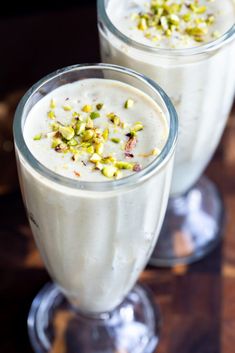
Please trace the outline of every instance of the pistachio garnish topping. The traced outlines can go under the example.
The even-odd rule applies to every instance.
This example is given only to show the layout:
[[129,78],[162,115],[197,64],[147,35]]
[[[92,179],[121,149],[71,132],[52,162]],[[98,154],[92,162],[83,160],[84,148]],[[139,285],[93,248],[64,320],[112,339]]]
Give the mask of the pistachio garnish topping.
[[107,166],[102,169],[102,173],[105,177],[109,178],[113,178],[117,172],[118,170],[115,166],[109,165],[111,166]]
[[98,103],[96,106],[97,110],[101,110],[104,106],[104,104],[102,103]]
[[133,107],[134,103],[135,102],[131,99],[129,99],[125,102],[124,106],[127,110],[128,109],[132,107]]
[[93,112],[90,114],[90,118],[93,120],[96,119],[100,117],[100,113],[98,112]]
[[132,170],[133,168],[133,164],[123,161],[119,161],[115,163],[115,166],[119,169],[125,169]]
[[56,107],[56,103],[54,99],[51,99],[50,104],[50,109],[55,109]]
[[71,111],[72,109],[72,107],[71,106],[66,104],[67,105],[63,105],[63,110],[66,111]]
[[[136,162],[130,163],[126,158],[135,158],[132,152],[135,148],[138,142],[137,137],[144,128],[142,122],[138,121],[134,121],[132,126],[124,121],[114,112],[109,113],[102,111],[104,103],[95,104],[96,110],[93,110],[92,105],[87,104],[82,107],[81,111],[75,112],[69,104],[62,105],[62,109],[70,114],[66,118],[66,124],[64,118],[60,121],[58,115],[58,121],[54,111],[56,105],[54,99],[50,99],[49,110],[46,116],[54,121],[49,124],[51,131],[44,133],[39,133],[32,138],[36,141],[45,138],[49,139],[51,143],[51,147],[55,152],[63,154],[70,153],[70,159],[75,163],[82,162],[83,166],[98,171],[108,178],[121,178],[123,170],[137,171]],[[111,143],[121,144],[117,147],[119,151],[118,161],[115,152],[104,153],[109,151],[111,147]],[[134,104],[134,100],[128,98],[124,104],[124,109],[130,109]],[[101,127],[96,124],[96,118],[102,118],[102,122]],[[80,176],[80,173],[75,170],[73,172],[76,176]],[[123,156],[123,161],[120,157],[120,152]],[[102,123],[106,117],[106,123]],[[123,108],[123,103],[120,107]]]
[[67,140],[71,140],[74,136],[75,133],[73,128],[69,126],[60,126],[59,129],[59,131],[63,137]]
[[88,113],[92,111],[92,106],[90,105],[85,105],[84,107],[83,105],[82,111]]
[[117,144],[120,143],[120,139],[118,138],[114,138],[116,137],[112,138],[111,137],[111,141]]
[[55,119],[55,112],[52,110],[50,110],[50,112],[49,110],[47,114],[48,118],[53,119]]
[[[136,23],[135,28],[143,32],[145,38],[157,43],[165,38],[173,37],[180,40],[184,41],[187,35],[197,42],[204,42],[213,38],[213,33],[209,32],[210,27],[216,20],[215,15],[211,13],[206,5],[200,0],[192,0],[182,1],[178,3],[167,0],[152,0],[148,2],[147,1],[145,9],[137,14],[132,14],[130,19]],[[211,2],[211,0],[206,0],[207,2]]]
[[33,140],[37,141],[41,140],[42,136],[42,134],[38,134],[34,136]]

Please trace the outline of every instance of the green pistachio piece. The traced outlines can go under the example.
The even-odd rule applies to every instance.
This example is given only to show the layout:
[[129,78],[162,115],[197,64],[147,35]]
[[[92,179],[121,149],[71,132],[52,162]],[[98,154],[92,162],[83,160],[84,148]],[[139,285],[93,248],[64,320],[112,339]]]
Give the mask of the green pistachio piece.
[[114,138],[116,137],[112,138],[111,137],[111,141],[117,144],[120,143],[120,139],[118,138]]
[[55,147],[55,151],[61,153],[66,153],[68,151],[68,147],[67,144],[66,144],[62,142],[63,143],[61,143]]
[[55,132],[59,131],[59,127],[60,125],[58,123],[54,122],[50,125],[52,129],[54,132]]
[[138,29],[142,31],[145,31],[147,28],[147,22],[145,18],[141,18],[138,24]]
[[93,146],[91,144],[88,148],[87,146],[86,152],[87,150],[87,153],[92,154],[94,154],[95,150]]
[[51,99],[50,104],[50,109],[55,109],[56,107],[56,103],[54,99]]
[[95,163],[102,161],[101,160],[101,156],[96,153],[94,153],[90,158],[90,162]]
[[95,169],[97,169],[101,171],[102,171],[103,167],[104,168],[103,164],[99,161],[95,163]]
[[92,111],[92,106],[90,105],[85,105],[84,107],[83,105],[82,111],[88,113]]
[[103,133],[102,135],[105,141],[107,141],[109,136],[109,130],[110,129],[106,128]]
[[73,112],[72,116],[75,118],[79,118],[80,121],[81,119],[80,118],[81,116],[82,115],[77,112]]
[[109,156],[102,158],[102,163],[107,164],[112,164],[116,162],[116,159],[112,156]]
[[69,140],[67,144],[70,146],[77,146],[78,144],[78,142],[73,138],[70,140]]
[[67,140],[71,140],[74,137],[75,133],[74,129],[70,126],[59,126],[59,131],[63,137],[64,138]]
[[137,132],[143,130],[144,127],[142,123],[135,123],[132,129],[132,131]]
[[82,122],[78,121],[80,122],[77,122],[75,132],[76,130],[76,135],[80,135],[84,130],[85,132],[86,124],[87,123]]
[[180,22],[180,18],[176,15],[175,14],[171,14],[169,17],[169,22],[174,25],[178,26]]
[[99,144],[95,144],[95,148],[96,154],[97,152],[100,156],[103,152],[104,150],[104,144],[102,143],[97,143]]
[[52,143],[51,147],[54,149],[63,142],[62,141],[60,138],[54,138],[52,139]]
[[114,113],[110,113],[107,115],[108,117],[115,126],[118,126],[120,123],[120,118],[116,115]]
[[107,166],[102,169],[102,173],[105,177],[109,178],[113,178],[114,177],[116,172],[117,172],[117,168],[111,165],[109,166]]
[[93,138],[94,134],[94,131],[92,130],[87,130],[83,132],[83,141],[87,141]]
[[53,110],[50,110],[50,112],[49,110],[47,114],[48,118],[53,119],[55,119],[55,114]]
[[93,129],[94,126],[94,122],[93,121],[89,116],[86,121],[86,128],[89,129]]
[[41,140],[42,136],[42,134],[38,134],[34,136],[33,140],[37,141]]
[[98,112],[93,112],[90,114],[90,118],[93,120],[96,119],[100,117],[100,113]]
[[134,103],[135,102],[131,99],[128,99],[125,103],[124,105],[125,109],[129,109],[129,108],[133,107]]
[[133,168],[133,164],[123,161],[119,161],[115,163],[115,166],[119,169],[123,169],[132,170]]
[[72,109],[72,107],[71,106],[66,104],[66,105],[63,106],[63,110],[66,111],[71,111]]

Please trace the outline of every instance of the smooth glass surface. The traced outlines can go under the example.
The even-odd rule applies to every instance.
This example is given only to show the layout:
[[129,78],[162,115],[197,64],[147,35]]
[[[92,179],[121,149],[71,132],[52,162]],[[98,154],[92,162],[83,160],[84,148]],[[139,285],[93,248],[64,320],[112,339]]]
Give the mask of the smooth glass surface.
[[[113,0],[98,0],[98,24],[100,39],[101,58],[105,62],[126,66],[144,74],[157,82],[167,93],[171,99],[177,111],[179,118],[179,137],[176,152],[171,189],[172,203],[175,198],[183,199],[185,194],[194,190],[194,186],[200,178],[211,159],[220,141],[223,132],[234,100],[235,84],[235,24],[217,40],[194,47],[182,49],[174,49],[152,48],[127,37],[114,26],[108,15],[107,10],[108,4]],[[160,251],[156,248],[153,255],[152,263],[162,263],[161,259],[157,257],[161,251],[166,266],[170,266],[174,263],[184,263],[185,259],[179,255],[175,259],[169,258],[168,246],[172,240],[170,234],[173,232],[166,232],[161,238],[161,243],[165,242]],[[188,262],[192,262],[208,252],[207,248],[212,250],[211,241],[207,241],[206,230],[202,228],[199,235],[201,239],[194,247]],[[166,216],[165,225],[169,223],[172,230],[172,223],[176,227],[181,221],[173,211],[170,203]],[[185,236],[185,242],[181,242],[183,252],[190,240],[191,235]],[[215,232],[212,242],[217,245],[220,239],[219,232]],[[188,210],[188,217],[195,218],[194,210]],[[175,228],[174,232],[181,233],[181,228]],[[220,217],[215,222],[220,225]],[[203,223],[203,218],[197,220]],[[206,189],[202,195],[207,194]],[[216,197],[213,202],[217,203]],[[169,228],[164,226],[165,230]]]
[[[75,352],[99,351],[96,341],[104,341],[99,327],[95,325],[94,318],[102,319],[104,328],[108,319],[107,312],[117,311],[116,318],[121,315],[122,307],[132,294],[128,294],[134,286],[140,273],[145,267],[157,240],[163,220],[167,204],[170,187],[177,132],[177,115],[168,97],[154,82],[132,71],[119,67],[102,64],[79,65],[63,69],[46,77],[30,89],[20,103],[16,113],[14,124],[14,133],[19,175],[23,197],[34,237],[46,267],[52,278],[57,284],[56,295],[53,300],[47,302],[47,296],[40,296],[36,301],[43,315],[38,317],[36,310],[30,317],[30,329],[38,339],[32,341],[35,351],[44,352],[45,347],[41,330],[48,324],[50,328],[57,316],[57,310],[53,311],[58,299],[71,303],[62,311],[66,315],[70,315],[72,311],[77,320],[75,331],[71,332],[66,323],[64,329],[68,333],[66,343],[66,353]],[[25,143],[23,133],[25,120],[30,109],[43,97],[57,87],[78,80],[96,77],[122,81],[140,89],[153,98],[164,112],[169,124],[169,137],[161,154],[149,165],[140,172],[119,180],[100,182],[81,182],[57,175],[40,164],[29,151]],[[115,352],[116,346],[109,340],[118,340],[120,329],[129,342],[132,329],[128,331],[125,321],[114,325],[112,335],[104,342],[105,352]],[[60,331],[49,332],[46,351],[56,351],[56,343],[60,338]],[[154,311],[145,294],[141,295],[140,302],[144,310],[154,317]],[[150,331],[149,341],[157,343],[157,323]],[[84,335],[84,346],[80,341],[70,337],[76,335],[76,329]],[[133,327],[140,326],[141,320],[137,313],[133,317]],[[138,343],[144,339],[141,330],[136,337]],[[138,353],[145,350],[144,345],[138,344]],[[89,338],[91,327],[98,334]],[[145,327],[148,332],[150,323],[146,317]],[[43,317],[47,323],[42,327],[39,322]],[[85,317],[87,325],[83,325],[81,315]],[[156,190],[158,198],[151,191]],[[137,352],[136,347],[133,346],[133,352]],[[47,294],[51,296],[51,289]]]
[[222,240],[225,220],[225,215],[224,204],[216,187],[211,181],[204,177],[202,177],[191,190],[188,191],[185,195],[173,198],[169,200],[166,216],[158,241],[149,264],[157,266],[172,266],[180,264],[189,264],[199,260],[212,251],[215,247]]

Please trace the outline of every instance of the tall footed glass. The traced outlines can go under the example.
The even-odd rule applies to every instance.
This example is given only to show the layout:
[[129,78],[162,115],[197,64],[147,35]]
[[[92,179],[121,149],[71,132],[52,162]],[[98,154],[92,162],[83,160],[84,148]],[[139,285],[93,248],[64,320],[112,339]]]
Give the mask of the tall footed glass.
[[[139,275],[148,261],[158,237],[165,213],[169,194],[177,130],[177,115],[169,99],[158,85],[143,76],[124,68],[102,64],[78,65],[60,70],[41,80],[28,91],[17,108],[14,124],[14,136],[19,175],[22,193],[32,232],[46,267],[54,282],[45,286],[35,299],[30,310],[28,321],[29,333],[32,345],[37,353],[52,352],[60,352],[61,346],[67,353],[74,352],[152,352],[158,341],[159,318],[158,313],[152,302],[151,296],[143,286],[135,284]],[[36,160],[26,145],[24,137],[24,126],[28,115],[33,106],[57,87],[87,78],[111,79],[127,83],[141,90],[155,101],[165,115],[169,126],[169,133],[166,145],[159,156],[154,159],[152,163],[139,172],[118,180],[96,182],[80,181],[61,176],[43,166],[40,162]],[[158,197],[151,191],[157,189]]]
[[235,25],[217,39],[209,43],[187,49],[155,48],[139,43],[119,31],[112,22],[107,10],[109,5],[114,0],[98,0],[98,23],[100,38],[101,57],[104,62],[126,66],[144,74],[159,83],[170,97],[177,111],[179,118],[179,138],[177,146],[169,204],[159,239],[150,261],[152,265],[168,266],[185,263],[190,263],[202,257],[214,248],[220,240],[222,235],[224,208],[219,194],[214,184],[202,175],[220,141],[233,102],[235,89]]

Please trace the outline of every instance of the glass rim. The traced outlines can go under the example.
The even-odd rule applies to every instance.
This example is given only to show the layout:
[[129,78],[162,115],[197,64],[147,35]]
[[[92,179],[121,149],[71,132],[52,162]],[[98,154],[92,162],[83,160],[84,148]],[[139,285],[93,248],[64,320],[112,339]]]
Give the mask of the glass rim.
[[[145,180],[150,175],[160,169],[172,154],[175,148],[178,132],[178,117],[175,109],[170,99],[158,84],[141,74],[129,69],[115,65],[99,63],[89,64],[79,64],[66,67],[55,71],[44,77],[36,83],[27,91],[18,104],[15,114],[13,125],[13,130],[14,142],[20,153],[28,164],[42,176],[50,180],[63,186],[79,190],[102,191],[106,190],[110,191],[121,187],[135,185]],[[23,123],[26,119],[25,114],[25,107],[35,92],[53,79],[67,72],[78,71],[92,69],[109,70],[126,74],[141,81],[151,88],[162,100],[168,113],[169,125],[169,134],[165,146],[161,152],[153,161],[140,171],[123,178],[115,180],[99,181],[87,181],[77,180],[64,176],[60,175],[46,167],[36,159],[29,149],[25,142],[23,135]]]
[[97,0],[98,18],[98,26],[99,24],[99,18],[111,32],[115,36],[126,44],[131,46],[138,50],[153,54],[171,57],[184,57],[202,54],[206,52],[210,52],[218,49],[222,46],[228,43],[235,38],[235,23],[222,35],[218,38],[212,41],[193,47],[179,49],[169,48],[158,48],[152,47],[136,41],[130,38],[120,31],[112,22],[109,17],[107,13],[105,4],[105,0]]

